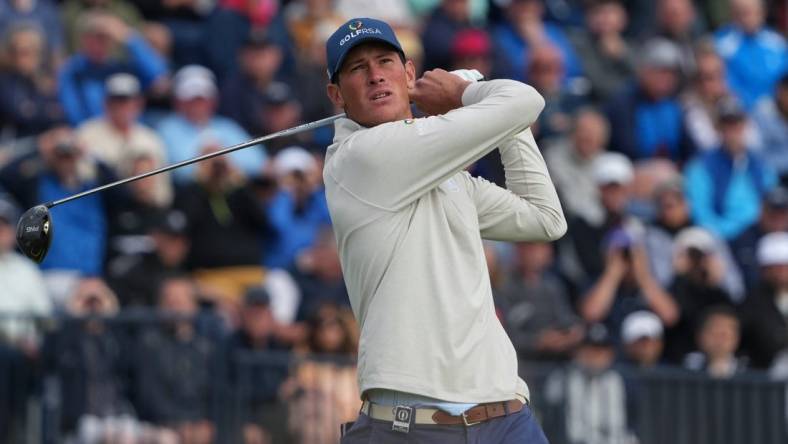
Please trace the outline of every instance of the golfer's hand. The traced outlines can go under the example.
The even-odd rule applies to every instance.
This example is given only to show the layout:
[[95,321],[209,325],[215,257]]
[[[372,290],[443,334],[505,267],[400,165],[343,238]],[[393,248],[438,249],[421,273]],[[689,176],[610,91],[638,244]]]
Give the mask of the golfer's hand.
[[437,69],[425,72],[423,76],[416,81],[415,86],[410,92],[410,98],[417,106],[420,110],[429,115],[435,115],[444,114],[454,109],[462,107],[462,95],[465,89],[471,82],[463,79],[456,75],[441,69]]

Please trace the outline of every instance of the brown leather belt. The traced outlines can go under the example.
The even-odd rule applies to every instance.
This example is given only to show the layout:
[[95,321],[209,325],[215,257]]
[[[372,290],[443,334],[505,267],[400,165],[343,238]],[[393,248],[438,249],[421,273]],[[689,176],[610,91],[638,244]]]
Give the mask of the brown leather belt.
[[[455,416],[438,409],[430,408],[414,408],[414,424],[462,425],[470,426],[496,418],[501,417],[521,411],[524,405],[522,401],[515,399],[513,400],[480,404],[466,411],[460,415]],[[360,411],[373,419],[393,422],[395,418],[395,407],[371,403],[365,400]]]

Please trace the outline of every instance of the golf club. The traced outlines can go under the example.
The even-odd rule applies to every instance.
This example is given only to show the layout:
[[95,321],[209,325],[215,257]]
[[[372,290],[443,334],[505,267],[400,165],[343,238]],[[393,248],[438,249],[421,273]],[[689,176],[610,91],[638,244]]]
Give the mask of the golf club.
[[275,138],[293,135],[330,124],[346,115],[343,113],[280,131],[217,151],[156,169],[134,176],[123,179],[88,190],[57,200],[38,205],[26,211],[21,217],[17,226],[16,238],[18,246],[25,256],[38,263],[44,260],[51,244],[54,230],[53,222],[49,213],[49,209],[62,204],[114,187],[205,160],[209,159],[262,143]]

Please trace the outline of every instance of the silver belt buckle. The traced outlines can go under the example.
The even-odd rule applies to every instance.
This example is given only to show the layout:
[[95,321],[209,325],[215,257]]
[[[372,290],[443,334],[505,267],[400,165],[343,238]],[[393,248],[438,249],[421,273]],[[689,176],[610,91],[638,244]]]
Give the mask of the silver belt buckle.
[[408,406],[396,406],[393,411],[394,415],[394,419],[392,423],[392,430],[397,432],[408,433],[413,413],[413,408]]

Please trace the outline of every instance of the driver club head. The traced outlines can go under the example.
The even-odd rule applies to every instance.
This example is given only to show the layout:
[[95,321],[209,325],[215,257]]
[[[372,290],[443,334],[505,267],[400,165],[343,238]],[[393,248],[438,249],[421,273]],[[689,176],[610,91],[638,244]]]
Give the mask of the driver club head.
[[24,213],[20,219],[17,226],[16,240],[19,247],[25,256],[38,263],[42,262],[46,256],[50,246],[53,233],[53,229],[49,211],[46,205],[37,205]]

